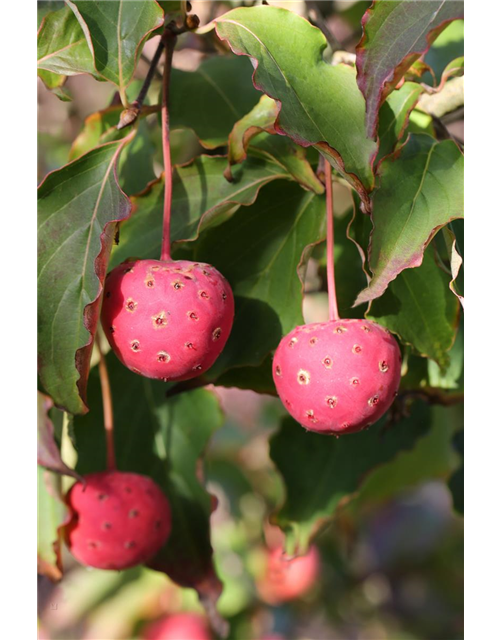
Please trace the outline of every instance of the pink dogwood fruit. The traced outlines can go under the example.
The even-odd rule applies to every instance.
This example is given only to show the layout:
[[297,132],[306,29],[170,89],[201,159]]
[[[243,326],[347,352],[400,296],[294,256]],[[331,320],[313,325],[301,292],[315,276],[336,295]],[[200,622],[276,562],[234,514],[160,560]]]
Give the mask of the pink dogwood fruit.
[[147,625],[141,636],[143,640],[211,640],[211,636],[208,630],[205,619],[200,615],[193,613],[179,613],[161,619]]
[[292,417],[308,430],[326,434],[343,434],[359,431],[371,425],[383,415],[393,402],[399,386],[401,371],[401,355],[397,342],[389,332],[377,324],[363,319],[343,319],[334,321],[298,326],[282,339],[275,354],[273,364],[273,377],[280,398]]
[[84,476],[85,484],[77,481],[69,490],[66,501],[71,512],[71,520],[65,529],[66,541],[69,549],[75,558],[82,564],[102,569],[120,570],[140,564],[152,558],[166,542],[171,530],[171,512],[168,500],[160,488],[151,478],[133,473],[114,471],[105,471]]
[[234,301],[231,289],[225,278],[213,267],[207,264],[185,261],[134,260],[124,262],[110,272],[106,279],[101,318],[103,327],[111,347],[123,364],[133,371],[146,377],[172,381],[186,380],[198,376],[210,368],[220,354],[230,334],[234,315]]

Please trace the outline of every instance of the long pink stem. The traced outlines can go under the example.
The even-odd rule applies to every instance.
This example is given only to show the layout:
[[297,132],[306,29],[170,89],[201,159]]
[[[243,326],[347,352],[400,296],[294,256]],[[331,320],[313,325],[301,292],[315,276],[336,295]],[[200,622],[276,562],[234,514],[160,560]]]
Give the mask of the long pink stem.
[[164,164],[164,200],[163,223],[163,230],[161,256],[161,260],[171,260],[170,235],[171,205],[172,203],[172,171],[170,145],[170,127],[168,106],[169,98],[169,85],[171,72],[173,53],[177,38],[175,34],[167,28],[163,35],[165,46],[165,67],[163,73],[163,86],[161,115],[162,125],[162,140]]
[[332,322],[339,319],[336,294],[334,271],[334,223],[333,204],[332,181],[332,171],[330,163],[325,158],[325,176],[326,198],[327,234],[327,276],[329,307],[329,317]]

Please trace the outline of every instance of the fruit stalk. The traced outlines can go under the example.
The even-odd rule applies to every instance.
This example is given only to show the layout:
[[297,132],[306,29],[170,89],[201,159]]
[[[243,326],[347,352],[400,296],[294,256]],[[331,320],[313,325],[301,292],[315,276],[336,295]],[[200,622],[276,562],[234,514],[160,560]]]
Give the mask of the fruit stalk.
[[99,354],[99,362],[98,366],[101,385],[103,403],[104,425],[106,441],[107,469],[113,472],[116,468],[116,461],[114,443],[114,430],[113,413],[112,398],[110,382],[105,359],[100,339],[99,332],[96,332],[96,343]]
[[330,321],[334,321],[339,320],[339,315],[338,311],[336,294],[334,270],[334,223],[333,204],[332,181],[332,171],[330,163],[325,160],[325,177],[326,199],[327,233],[327,277],[329,308],[329,317]]
[[176,34],[167,28],[162,37],[165,47],[165,64],[163,74],[162,109],[161,110],[162,132],[162,140],[164,164],[164,199],[163,222],[163,231],[161,255],[160,260],[171,260],[170,241],[170,229],[172,194],[172,173],[170,143],[170,126],[168,105],[169,97],[169,88],[173,54],[177,38]]

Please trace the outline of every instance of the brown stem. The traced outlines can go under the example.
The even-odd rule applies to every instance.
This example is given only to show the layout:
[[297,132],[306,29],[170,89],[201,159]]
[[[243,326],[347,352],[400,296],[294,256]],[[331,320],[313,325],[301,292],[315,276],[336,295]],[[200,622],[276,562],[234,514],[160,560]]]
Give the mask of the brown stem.
[[332,169],[330,163],[325,160],[325,177],[326,199],[327,233],[327,278],[328,288],[329,310],[329,317],[330,321],[334,321],[339,320],[339,315],[338,311],[336,293],[334,271],[334,221],[333,204],[332,181]]
[[169,98],[169,85],[171,72],[173,53],[176,44],[177,36],[171,31],[167,29],[164,33],[163,39],[165,44],[165,66],[163,74],[163,84],[161,116],[162,126],[162,140],[164,164],[164,198],[163,221],[163,232],[161,254],[160,260],[171,260],[170,241],[170,227],[172,195],[172,173],[170,143],[170,128],[168,104]]
[[116,461],[114,445],[114,431],[113,414],[112,397],[109,377],[104,354],[102,348],[99,333],[96,332],[95,340],[99,354],[99,362],[98,366],[102,392],[104,420],[104,425],[106,440],[107,464],[107,470],[116,470]]

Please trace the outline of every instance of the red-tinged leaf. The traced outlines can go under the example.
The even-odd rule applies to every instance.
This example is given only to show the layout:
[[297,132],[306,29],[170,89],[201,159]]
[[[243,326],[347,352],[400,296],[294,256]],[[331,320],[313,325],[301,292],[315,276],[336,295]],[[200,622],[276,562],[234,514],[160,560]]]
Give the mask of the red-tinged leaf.
[[369,137],[375,137],[380,106],[389,94],[397,85],[406,72],[419,57],[426,53],[434,41],[450,22],[463,17],[463,2],[452,0],[430,0],[423,2],[419,0],[381,0],[372,4],[363,17],[363,36],[356,48],[357,58],[358,84],[366,100],[366,132]]
[[86,402],[86,387],[94,336],[99,316],[102,289],[117,223],[129,217],[131,209],[130,202],[117,183],[116,164],[121,150],[131,140],[130,136],[124,140],[103,145],[47,176],[39,188],[38,266],[39,326],[38,359],[41,383],[56,405],[72,413],[85,413],[88,409]]
[[275,129],[302,146],[314,145],[351,184],[360,193],[366,208],[370,207],[367,193],[374,187],[373,162],[377,150],[375,142],[367,138],[365,132],[365,103],[356,83],[355,69],[343,64],[332,66],[323,61],[322,53],[328,44],[321,31],[293,12],[278,7],[258,6],[235,9],[216,19],[216,33],[222,40],[227,41],[235,54],[249,56],[255,69],[253,79],[256,88],[277,101],[281,106]]
[[163,24],[163,11],[155,0],[115,0],[104,2],[84,0],[65,0],[73,12],[86,38],[88,46],[92,53],[96,72],[103,78],[118,86],[123,101],[125,96],[125,90],[132,78],[140,51],[149,34]]
[[452,220],[463,216],[463,156],[454,142],[447,140],[440,143],[426,134],[412,135],[396,157],[392,156],[381,162],[377,188],[373,196],[372,211],[373,230],[371,236],[369,254],[369,264],[373,277],[368,287],[359,294],[355,304],[370,301],[382,295],[392,280],[405,269],[419,266],[422,262],[424,250],[439,229]]
[[47,469],[56,473],[73,477],[78,480],[82,481],[81,476],[63,462],[59,448],[55,440],[55,436],[54,425],[49,415],[49,411],[54,406],[51,398],[39,392],[38,395],[38,452],[37,454],[38,464]]

